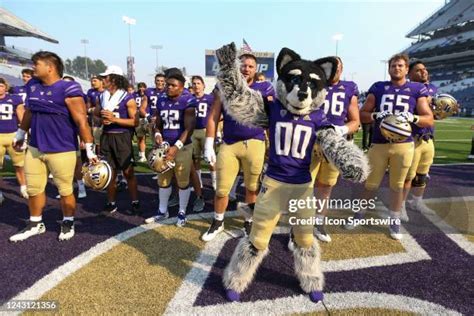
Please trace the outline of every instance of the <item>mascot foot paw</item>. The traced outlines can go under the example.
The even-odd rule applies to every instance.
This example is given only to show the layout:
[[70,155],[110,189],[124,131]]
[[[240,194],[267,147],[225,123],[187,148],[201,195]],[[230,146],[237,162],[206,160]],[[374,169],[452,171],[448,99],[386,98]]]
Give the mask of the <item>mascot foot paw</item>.
[[309,293],[310,300],[315,303],[319,303],[318,302],[323,300],[324,296],[323,292],[319,291],[313,291]]
[[240,301],[240,293],[237,292],[233,290],[229,289],[227,289],[226,292],[226,296],[227,300],[232,302],[236,302]]

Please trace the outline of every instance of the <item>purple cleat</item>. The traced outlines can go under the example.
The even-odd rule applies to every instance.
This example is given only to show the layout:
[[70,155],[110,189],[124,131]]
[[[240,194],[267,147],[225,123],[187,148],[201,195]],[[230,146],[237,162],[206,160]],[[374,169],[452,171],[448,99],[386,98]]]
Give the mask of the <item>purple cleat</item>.
[[309,293],[309,296],[312,302],[317,303],[323,300],[324,296],[323,292],[319,291],[313,291]]
[[226,297],[229,301],[234,302],[240,301],[240,293],[237,292],[231,289],[226,289]]

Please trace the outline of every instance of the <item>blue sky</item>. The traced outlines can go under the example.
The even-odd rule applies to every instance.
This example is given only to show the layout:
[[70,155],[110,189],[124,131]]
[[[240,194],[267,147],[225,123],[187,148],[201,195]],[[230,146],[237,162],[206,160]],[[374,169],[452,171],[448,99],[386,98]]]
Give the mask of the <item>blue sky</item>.
[[153,44],[161,44],[164,48],[159,51],[159,63],[168,66],[186,67],[189,74],[204,74],[204,49],[214,49],[234,40],[240,47],[243,37],[255,51],[268,51],[278,53],[281,48],[286,46],[298,52],[303,58],[312,59],[335,54],[336,43],[331,37],[339,32],[344,35],[338,46],[338,53],[343,60],[346,79],[354,79],[362,89],[367,89],[374,81],[383,80],[385,66],[381,61],[408,46],[413,40],[404,38],[407,33],[444,4],[444,0],[418,1],[308,1],[294,2],[272,1],[124,1],[100,1],[0,0],[1,6],[58,40],[58,45],[35,39],[7,38],[6,43],[34,51],[41,49],[55,51],[65,59],[84,54],[84,49],[80,39],[88,38],[87,55],[93,59],[100,58],[108,64],[117,64],[125,69],[128,52],[128,28],[122,21],[122,16],[126,15],[136,19],[137,24],[132,26],[132,51],[136,61],[137,80],[151,83],[155,65],[155,51],[149,47]]

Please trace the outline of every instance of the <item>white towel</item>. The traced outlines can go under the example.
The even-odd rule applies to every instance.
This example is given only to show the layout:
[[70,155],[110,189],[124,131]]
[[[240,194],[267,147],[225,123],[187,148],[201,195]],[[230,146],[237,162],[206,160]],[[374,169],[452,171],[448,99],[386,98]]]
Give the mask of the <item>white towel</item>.
[[106,110],[113,111],[114,111],[114,109],[118,108],[119,103],[126,97],[128,93],[125,91],[121,89],[119,89],[111,96],[109,91],[107,90],[106,90],[102,93],[101,108]]

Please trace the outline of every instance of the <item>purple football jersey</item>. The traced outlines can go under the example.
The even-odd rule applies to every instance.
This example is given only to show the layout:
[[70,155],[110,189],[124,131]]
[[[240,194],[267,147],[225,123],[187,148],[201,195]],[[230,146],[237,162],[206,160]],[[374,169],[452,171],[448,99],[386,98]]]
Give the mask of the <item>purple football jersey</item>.
[[[127,119],[130,118],[128,111],[127,105],[128,101],[133,100],[133,96],[125,91],[117,91],[114,93],[121,93],[123,94],[120,99],[119,103],[116,105],[112,111],[117,118]],[[135,127],[125,127],[114,123],[107,125],[103,124],[103,132],[118,132],[133,131]],[[104,98],[104,94],[100,94],[100,102],[103,110],[105,102]]]
[[31,124],[31,134],[30,145],[37,148],[42,152],[51,153],[60,152],[75,151],[78,149],[77,132],[77,128],[65,102],[66,98],[77,97],[83,97],[83,93],[80,85],[76,82],[60,80],[49,86],[44,85],[37,79],[32,79],[26,84],[27,94],[25,105],[32,113]]
[[167,91],[163,90],[160,91],[155,88],[147,88],[145,91],[145,95],[147,96],[148,100],[147,113],[151,114],[149,115],[154,115],[156,110],[157,102],[158,99],[163,96],[166,96],[166,92]]
[[205,94],[201,97],[196,97],[197,106],[196,111],[196,124],[195,129],[202,129],[206,128],[209,115],[211,111],[211,107],[214,100],[214,96],[211,94]]
[[[235,120],[223,110],[223,116],[224,120],[223,129],[223,141],[227,144],[232,144],[236,142],[241,141],[252,139],[265,140],[264,132],[264,128],[255,128],[244,126]],[[250,85],[250,88],[260,92],[266,101],[270,97],[275,100],[275,92],[271,83],[265,81],[263,82],[255,82]]]
[[[156,110],[156,114],[161,117],[163,128],[162,134],[163,136],[163,140],[172,145],[178,140],[185,129],[184,119],[185,115],[185,110],[189,108],[196,108],[197,103],[195,97],[190,94],[185,95],[181,94],[181,96],[175,99],[170,99],[168,96],[164,95],[158,99]],[[191,138],[188,138],[184,145],[191,143]]]
[[326,99],[324,103],[324,111],[327,118],[333,125],[342,126],[345,124],[345,120],[347,116],[348,110],[353,96],[358,96],[359,94],[358,87],[354,82],[350,81],[341,81],[336,84],[326,87],[327,92]]
[[311,181],[310,167],[313,148],[316,138],[315,132],[321,128],[327,126],[331,126],[330,122],[326,119],[323,108],[320,108],[307,115],[295,115],[290,112],[277,100],[268,103],[270,151],[266,175],[274,179],[285,183],[296,184],[307,183]]
[[12,94],[6,94],[4,98],[0,98],[0,133],[12,133],[16,131],[18,127],[18,119],[16,114],[16,110],[19,104],[23,104],[23,100],[20,95]]
[[99,91],[99,90],[91,88],[87,92],[87,101],[92,105],[90,106],[95,107],[99,101],[99,97],[102,92]]
[[[412,124],[413,134],[414,136],[418,136],[429,135],[434,136],[434,126],[430,127],[426,127],[422,128],[414,124]],[[428,91],[428,95],[432,97],[433,96],[437,93],[437,87],[430,83],[426,83],[424,84]]]
[[11,88],[11,94],[13,94],[20,95],[24,104],[27,95],[26,88],[26,86],[16,86]]
[[137,104],[137,107],[140,108],[142,100],[143,97],[137,92],[133,92],[135,93],[132,93],[132,95],[134,99]]
[[[407,82],[401,86],[394,86],[389,80],[384,82],[377,82],[372,85],[368,92],[369,94],[373,94],[375,98],[375,105],[374,112],[390,111],[395,114],[402,112],[406,112],[415,113],[416,105],[419,98],[428,96],[428,90],[423,84],[415,82]],[[377,144],[389,143],[381,133],[380,128],[380,120],[375,122],[372,143]],[[405,142],[413,142],[413,137],[411,135]]]

